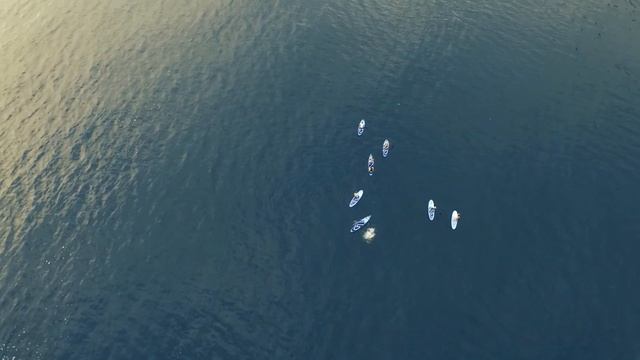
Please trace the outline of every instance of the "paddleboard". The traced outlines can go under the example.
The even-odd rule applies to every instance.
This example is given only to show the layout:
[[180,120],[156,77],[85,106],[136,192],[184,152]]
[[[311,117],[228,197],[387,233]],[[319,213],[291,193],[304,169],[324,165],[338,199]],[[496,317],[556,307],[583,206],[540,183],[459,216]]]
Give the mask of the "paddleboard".
[[434,200],[429,200],[428,207],[428,216],[430,221],[433,221],[435,216],[436,207],[433,201]]
[[350,231],[352,233],[357,231],[360,229],[370,221],[371,215],[370,215],[358,220],[354,221],[353,225]]
[[451,226],[454,231],[457,227],[458,221],[460,216],[458,212],[455,209],[452,213],[451,218]]
[[359,136],[361,136],[363,134],[364,130],[366,124],[364,119],[362,119],[359,123],[357,130],[358,137]]
[[374,159],[372,155],[373,154],[370,154],[368,160],[368,171],[370,176],[372,176],[374,171]]
[[388,155],[390,144],[389,140],[387,139],[385,139],[383,144],[382,151],[383,157],[385,157],[385,159]]
[[361,198],[363,194],[363,190],[359,190],[358,192],[354,193],[354,195],[349,204],[349,206],[350,208],[354,206],[358,203]]

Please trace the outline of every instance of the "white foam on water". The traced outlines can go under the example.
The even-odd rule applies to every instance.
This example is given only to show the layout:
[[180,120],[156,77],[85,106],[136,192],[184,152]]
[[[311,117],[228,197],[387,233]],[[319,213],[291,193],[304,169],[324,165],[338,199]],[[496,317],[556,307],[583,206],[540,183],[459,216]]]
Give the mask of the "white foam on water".
[[375,237],[376,236],[375,229],[376,228],[370,227],[372,228],[367,228],[365,232],[363,234],[363,238],[366,243],[371,243]]

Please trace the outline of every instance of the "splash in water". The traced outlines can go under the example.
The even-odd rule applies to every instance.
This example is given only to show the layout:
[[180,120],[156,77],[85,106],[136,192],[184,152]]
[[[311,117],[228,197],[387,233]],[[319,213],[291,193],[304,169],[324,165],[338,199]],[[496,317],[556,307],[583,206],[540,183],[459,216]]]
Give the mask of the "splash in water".
[[372,227],[367,229],[366,230],[363,235],[363,238],[366,243],[371,243],[376,235],[375,230],[376,229]]

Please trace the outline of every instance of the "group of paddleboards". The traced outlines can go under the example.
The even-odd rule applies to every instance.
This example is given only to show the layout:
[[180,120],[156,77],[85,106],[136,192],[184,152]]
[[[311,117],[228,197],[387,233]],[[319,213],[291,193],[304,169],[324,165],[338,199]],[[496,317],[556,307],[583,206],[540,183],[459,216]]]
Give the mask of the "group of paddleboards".
[[[429,220],[432,221],[435,219],[436,209],[435,203],[431,198],[428,203],[427,211]],[[451,227],[454,231],[457,227],[458,223],[461,217],[461,215],[458,211],[454,210],[453,211],[451,215]]]
[[[369,175],[372,176],[375,170],[375,162],[373,154],[369,154],[368,163],[367,167]],[[390,143],[388,139],[385,139],[382,146],[382,156],[386,158],[388,156],[390,147]],[[365,120],[363,118],[358,125],[357,132],[358,136],[362,136],[364,132],[366,124]]]
[[[371,220],[371,214],[361,219],[354,221],[350,232],[357,232]],[[434,202],[431,198],[428,203],[427,210],[428,217],[431,222],[435,219],[436,211],[436,207]],[[361,189],[353,194],[353,197],[349,203],[350,208],[354,207],[359,202],[365,192]],[[451,215],[451,228],[455,230],[461,217],[460,213],[454,210]],[[368,172],[369,176],[372,176],[375,170],[375,161],[372,153],[370,154],[368,160]],[[385,158],[389,155],[390,143],[388,139],[385,139],[382,146],[382,156]],[[357,129],[357,136],[363,136],[366,124],[363,118],[359,123]]]

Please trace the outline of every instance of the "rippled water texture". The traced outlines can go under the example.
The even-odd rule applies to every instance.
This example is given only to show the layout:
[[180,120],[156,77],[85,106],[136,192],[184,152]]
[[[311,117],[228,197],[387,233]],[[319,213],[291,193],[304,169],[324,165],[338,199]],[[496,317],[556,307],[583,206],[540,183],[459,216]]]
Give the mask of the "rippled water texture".
[[[637,210],[640,193],[640,4],[635,1],[466,1],[187,1],[3,0],[0,9],[0,359],[637,359],[640,355],[640,217]],[[376,237],[369,245],[349,231],[352,221],[371,214]],[[449,217],[454,208],[464,214],[456,231],[450,230]],[[367,154],[376,153],[376,174],[366,176]],[[365,189],[363,200],[351,210],[347,203],[357,189]],[[427,221],[427,200],[438,203],[436,222]],[[367,119],[367,130],[359,139],[354,132],[361,117]],[[388,159],[379,152],[385,137],[393,143]]]

